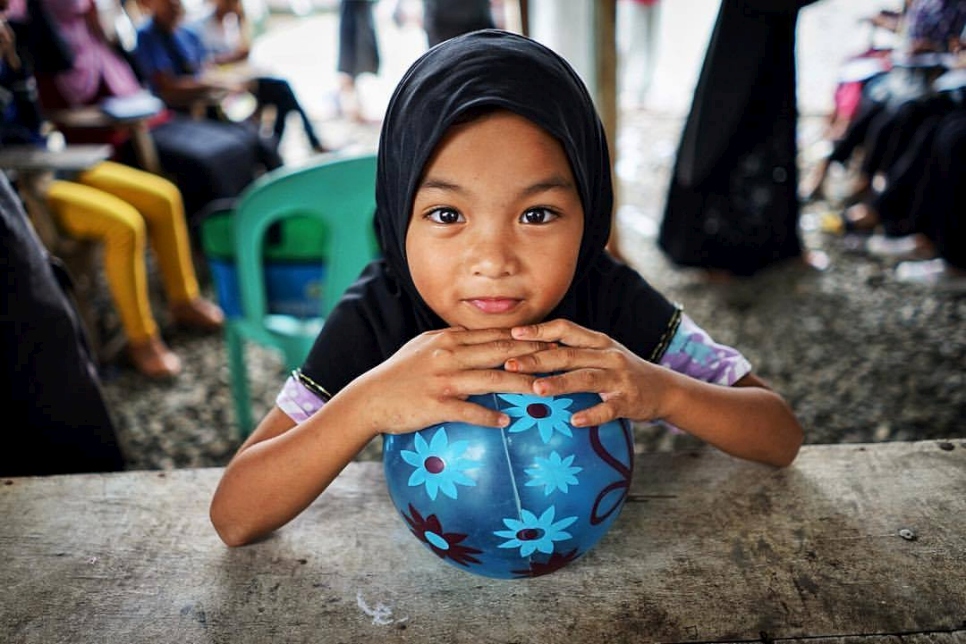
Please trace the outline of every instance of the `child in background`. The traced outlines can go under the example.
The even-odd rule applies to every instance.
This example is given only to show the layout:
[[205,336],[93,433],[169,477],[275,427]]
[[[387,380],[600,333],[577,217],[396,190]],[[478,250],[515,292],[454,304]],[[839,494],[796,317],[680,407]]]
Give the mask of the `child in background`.
[[497,391],[547,396],[586,391],[600,393],[602,403],[571,416],[574,427],[589,427],[620,417],[642,421],[662,419],[736,456],[778,466],[790,464],[800,447],[803,431],[785,401],[761,382],[738,351],[718,344],[633,270],[606,255],[613,201],[608,145],[590,95],[569,64],[551,50],[522,36],[498,30],[485,30],[452,39],[426,52],[406,73],[389,104],[379,143],[375,219],[384,258],[371,264],[329,317],[303,367],[286,382],[273,407],[230,462],[211,502],[211,520],[227,545],[247,544],[286,524],[316,499],[363,447],[379,434],[413,432],[446,420],[506,428],[508,416],[466,401],[469,396]]

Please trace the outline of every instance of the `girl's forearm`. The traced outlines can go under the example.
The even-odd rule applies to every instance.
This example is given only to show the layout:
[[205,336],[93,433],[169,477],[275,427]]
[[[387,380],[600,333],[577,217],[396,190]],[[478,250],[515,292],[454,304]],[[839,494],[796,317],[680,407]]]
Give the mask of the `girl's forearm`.
[[669,372],[672,382],[670,400],[664,420],[734,456],[781,467],[789,465],[797,454],[803,439],[802,428],[784,399],[766,387],[753,375],[742,380],[751,380],[748,387],[741,381],[735,386],[716,385],[700,381],[681,374]]
[[[213,525],[224,542],[230,546],[244,545],[260,538],[285,525],[313,502],[374,436],[356,420],[361,420],[352,412],[353,406],[340,396],[336,396],[311,417],[299,425],[287,430],[265,430],[268,437],[259,440],[260,425],[249,444],[241,449],[228,465],[212,501],[210,514]],[[289,419],[279,409],[273,409],[266,421],[269,425]]]

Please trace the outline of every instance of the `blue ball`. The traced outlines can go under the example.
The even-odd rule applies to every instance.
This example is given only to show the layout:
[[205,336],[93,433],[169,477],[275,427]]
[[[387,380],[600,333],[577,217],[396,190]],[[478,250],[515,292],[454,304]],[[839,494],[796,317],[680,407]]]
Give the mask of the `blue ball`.
[[531,578],[558,570],[583,555],[607,533],[623,506],[633,473],[633,431],[625,419],[585,429],[570,425],[571,414],[599,403],[597,394],[580,393],[554,397],[512,394],[493,394],[470,397],[473,402],[505,412],[512,420],[505,430],[456,422],[435,425],[414,433],[384,436],[383,461],[390,497],[408,528],[429,550],[453,566],[480,575],[497,578]]

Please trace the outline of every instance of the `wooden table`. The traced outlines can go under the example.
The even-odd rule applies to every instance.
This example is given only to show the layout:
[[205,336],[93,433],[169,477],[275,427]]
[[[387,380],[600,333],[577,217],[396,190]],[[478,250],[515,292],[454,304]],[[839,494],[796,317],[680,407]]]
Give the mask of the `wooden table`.
[[389,503],[379,463],[353,463],[326,493],[295,521],[259,544],[231,550],[220,543],[207,520],[208,502],[221,473],[218,468],[0,480],[0,642],[230,642],[696,642],[773,641],[896,644],[966,642],[966,439],[951,441],[805,447],[793,467],[778,471],[707,451],[639,456],[628,502],[611,532],[586,556],[554,574],[530,580],[494,581],[445,566],[411,536]]

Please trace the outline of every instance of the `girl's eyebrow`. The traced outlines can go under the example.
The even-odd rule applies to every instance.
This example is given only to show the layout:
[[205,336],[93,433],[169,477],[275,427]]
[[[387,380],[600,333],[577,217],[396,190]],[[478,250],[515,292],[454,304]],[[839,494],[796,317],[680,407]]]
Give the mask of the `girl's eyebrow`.
[[[574,185],[572,181],[559,174],[555,174],[536,182],[520,190],[519,194],[522,198],[554,190],[569,190],[574,189]],[[430,177],[425,180],[419,185],[418,190],[431,189],[455,192],[465,192],[466,190],[461,185],[448,181],[442,178],[436,178]]]
[[530,196],[554,190],[570,190],[574,189],[574,185],[572,181],[561,175],[556,174],[537,182],[527,187],[520,191],[520,196]]
[[457,184],[442,179],[434,178],[427,178],[418,185],[418,190],[431,189],[458,192],[462,191],[462,188]]

